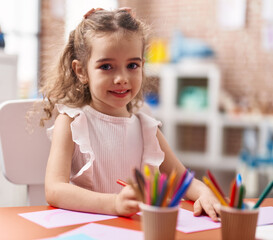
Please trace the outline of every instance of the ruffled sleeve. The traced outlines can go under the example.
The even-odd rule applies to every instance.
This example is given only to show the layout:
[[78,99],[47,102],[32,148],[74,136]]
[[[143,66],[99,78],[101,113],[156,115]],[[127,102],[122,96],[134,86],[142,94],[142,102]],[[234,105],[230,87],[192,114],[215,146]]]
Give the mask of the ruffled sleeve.
[[[90,168],[95,158],[94,153],[91,147],[89,136],[88,125],[86,116],[82,109],[78,108],[71,108],[61,104],[57,104],[56,106],[59,113],[62,114],[66,114],[70,117],[74,119],[71,123],[70,125],[72,134],[72,140],[78,145],[74,148],[76,152],[78,148],[78,150],[82,156],[82,167],[78,168],[77,172],[73,174],[72,179],[73,179],[80,176],[85,171]],[[52,128],[47,129],[47,133],[49,138],[51,139],[52,137],[54,126],[50,127]],[[75,151],[74,153],[75,156]]]
[[143,143],[144,147],[143,156],[143,163],[159,167],[164,160],[164,156],[165,156],[164,152],[162,151],[160,147],[159,142],[156,136],[159,125],[160,127],[162,123],[144,113],[140,112],[136,114],[138,115],[141,122],[142,127]]

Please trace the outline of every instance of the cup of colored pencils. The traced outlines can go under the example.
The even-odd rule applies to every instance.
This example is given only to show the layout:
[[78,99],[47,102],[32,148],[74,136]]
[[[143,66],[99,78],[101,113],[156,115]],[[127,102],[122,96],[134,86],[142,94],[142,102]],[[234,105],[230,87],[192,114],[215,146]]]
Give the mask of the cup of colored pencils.
[[135,179],[137,184],[134,184],[134,188],[141,202],[140,204],[141,214],[142,229],[144,233],[144,238],[147,240],[164,240],[168,239],[171,240],[175,239],[176,228],[178,212],[181,200],[185,194],[194,177],[194,173],[187,171],[178,179],[177,172],[174,169],[169,176],[163,173],[161,174],[158,170],[152,169],[146,165],[144,169],[143,173],[137,169],[135,169]]
[[144,239],[147,240],[165,240],[167,239],[174,240],[175,238],[176,229],[178,212],[179,208],[179,205],[178,205],[174,207],[157,207],[152,205],[148,205],[143,203],[140,203],[141,217],[141,222],[142,230],[144,233]]
[[259,211],[259,207],[262,202],[266,197],[271,190],[273,186],[273,181],[267,185],[267,186],[256,203],[253,203],[244,201],[245,194],[246,190],[244,185],[240,174],[237,174],[236,178],[232,181],[231,186],[230,195],[229,199],[225,196],[215,178],[209,170],[207,173],[208,177],[204,176],[203,179],[204,183],[209,187],[221,204],[220,212],[221,218],[221,225],[222,239],[225,240],[237,239],[244,240],[254,240],[256,231],[257,222]]
[[256,228],[259,211],[259,209],[247,209],[241,209],[224,206],[221,206],[220,210],[221,218],[221,229],[222,239],[225,240],[237,239],[244,240],[254,240],[255,238]]

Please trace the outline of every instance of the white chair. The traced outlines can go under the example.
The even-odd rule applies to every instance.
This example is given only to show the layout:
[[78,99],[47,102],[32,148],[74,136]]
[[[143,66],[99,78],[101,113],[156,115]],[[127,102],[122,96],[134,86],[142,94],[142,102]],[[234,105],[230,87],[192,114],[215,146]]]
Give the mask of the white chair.
[[50,148],[50,141],[47,137],[46,132],[46,128],[52,125],[54,120],[46,121],[46,127],[39,127],[39,118],[43,112],[39,110],[39,114],[35,114],[30,123],[27,120],[26,115],[33,106],[34,101],[37,103],[37,107],[41,106],[41,100],[37,101],[37,99],[29,99],[27,100],[12,100],[3,102],[0,106],[0,141],[1,145],[0,150],[0,161],[3,173],[7,180],[15,184],[23,184],[27,185],[28,205],[42,205],[46,204],[44,189],[44,181],[46,165]]

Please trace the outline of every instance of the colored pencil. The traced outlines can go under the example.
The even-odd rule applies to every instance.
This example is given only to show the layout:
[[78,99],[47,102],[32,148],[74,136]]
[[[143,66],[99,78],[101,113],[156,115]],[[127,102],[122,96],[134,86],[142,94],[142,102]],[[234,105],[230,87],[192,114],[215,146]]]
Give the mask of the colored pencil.
[[146,185],[144,177],[141,172],[137,169],[136,168],[134,169],[135,179],[136,181],[142,197],[142,198],[144,202],[145,196],[145,185]]
[[167,190],[168,183],[168,179],[167,176],[164,180],[163,184],[162,189],[156,203],[156,206],[161,206],[162,203]]
[[239,200],[240,191],[240,187],[242,183],[242,179],[240,174],[237,174],[236,179],[235,194],[235,196],[233,206],[234,207],[236,208],[238,206]]
[[157,169],[154,175],[153,188],[152,204],[153,205],[155,205],[158,197],[158,184],[159,176],[159,172]]
[[222,196],[225,200],[225,195],[221,189],[215,178],[212,173],[208,170],[207,169],[207,173],[209,178],[212,182],[218,191]]
[[171,201],[173,206],[177,205],[186,192],[190,184],[194,177],[194,173],[191,175],[187,169],[182,175],[176,187],[177,179],[177,171],[174,169],[168,177],[165,173],[161,174],[157,168],[152,169],[146,164],[143,169],[144,175],[139,170],[135,168],[134,172],[136,184],[133,184],[132,180],[128,180],[128,184],[120,179],[117,180],[117,183],[123,186],[129,185],[133,188],[136,193],[137,199],[149,205],[161,207],[166,207],[170,206]]
[[227,206],[228,206],[228,205],[225,200],[219,192],[211,181],[205,176],[203,178],[204,183],[209,187],[220,202],[222,205]]
[[258,208],[263,201],[269,193],[271,190],[273,186],[273,181],[270,182],[272,183],[269,183],[260,196],[258,200],[254,206],[253,208],[255,209]]
[[173,207],[178,205],[181,199],[186,193],[186,192],[192,181],[194,177],[195,173],[193,172],[189,173],[191,174],[187,174],[187,177],[184,182],[181,186],[181,187],[176,194],[168,206],[171,207]]
[[168,182],[168,184],[165,196],[164,197],[161,205],[162,207],[166,207],[167,205],[167,201],[170,194],[173,188],[175,181],[177,173],[175,170],[173,170],[170,175]]
[[116,182],[122,186],[127,186],[128,184],[120,179],[116,179],[118,180]]
[[151,183],[152,181],[150,169],[148,165],[144,165],[144,171],[145,187],[145,203],[149,205],[151,205],[151,185],[152,185]]
[[233,180],[230,193],[230,201],[229,206],[232,207],[234,206],[235,197],[236,193],[236,180]]
[[162,191],[163,186],[165,181],[166,181],[167,175],[164,173],[162,173],[159,177],[158,192],[158,197]]
[[243,184],[241,184],[239,191],[239,198],[237,208],[242,209],[243,207],[243,201],[245,194],[245,188]]
[[238,186],[241,185],[242,181],[242,179],[241,174],[237,174],[236,178],[236,182]]
[[148,165],[145,165],[144,168],[144,174],[147,178],[148,177],[152,174],[151,173]]
[[149,205],[151,205],[151,187],[150,176],[147,177],[146,175],[145,180],[145,203]]
[[188,170],[186,169],[181,177],[179,182],[173,194],[173,197],[172,200],[182,185],[186,178],[188,173]]

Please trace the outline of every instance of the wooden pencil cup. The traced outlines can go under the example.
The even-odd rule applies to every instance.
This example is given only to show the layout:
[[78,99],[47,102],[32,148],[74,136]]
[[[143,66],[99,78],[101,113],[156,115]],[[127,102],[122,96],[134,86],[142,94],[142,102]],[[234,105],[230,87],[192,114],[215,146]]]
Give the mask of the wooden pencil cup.
[[255,236],[258,216],[259,212],[259,209],[238,209],[229,207],[221,206],[220,212],[221,216],[221,226],[222,240],[255,240]]
[[141,217],[141,221],[142,229],[144,233],[144,239],[147,240],[174,240],[175,238],[176,229],[179,206],[171,207],[158,207],[145,204],[141,203],[140,208],[142,213]]

